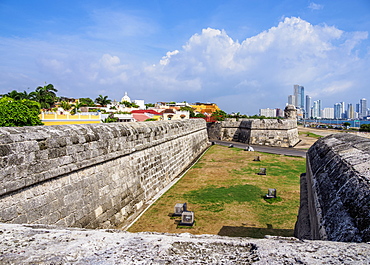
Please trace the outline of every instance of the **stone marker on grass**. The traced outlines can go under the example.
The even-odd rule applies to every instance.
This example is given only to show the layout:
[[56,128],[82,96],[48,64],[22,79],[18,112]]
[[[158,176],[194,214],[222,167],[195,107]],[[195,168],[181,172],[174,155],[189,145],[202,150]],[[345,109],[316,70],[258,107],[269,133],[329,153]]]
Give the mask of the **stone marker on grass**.
[[181,216],[184,211],[187,211],[187,203],[177,203],[174,208],[174,212],[173,216]]
[[269,188],[268,190],[268,194],[265,195],[265,198],[269,199],[270,198],[276,198],[276,189]]
[[266,168],[260,168],[260,172],[256,174],[261,175],[266,175]]
[[184,211],[181,216],[181,223],[180,221],[179,225],[184,226],[192,226],[194,223],[194,212],[190,211]]

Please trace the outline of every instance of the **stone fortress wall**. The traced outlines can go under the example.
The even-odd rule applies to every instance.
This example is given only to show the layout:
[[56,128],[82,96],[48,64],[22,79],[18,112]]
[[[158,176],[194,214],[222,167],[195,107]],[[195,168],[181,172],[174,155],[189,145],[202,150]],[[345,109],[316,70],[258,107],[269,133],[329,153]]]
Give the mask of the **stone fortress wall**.
[[225,265],[244,264],[267,265],[296,264],[351,264],[355,265],[362,264],[370,264],[370,243],[357,243],[301,240],[294,238],[270,237],[263,239],[258,239],[231,237],[224,237],[213,235],[192,235],[188,233],[176,234],[148,233],[131,233],[120,230],[93,230],[77,228],[67,228],[44,225],[1,224],[0,229],[1,238],[0,243],[0,264],[152,264],[221,264]]
[[228,141],[233,141],[245,143],[253,145],[262,145],[280,147],[290,147],[296,145],[299,141],[297,123],[297,121],[292,119],[239,119],[238,121],[235,119],[226,119],[225,121],[217,122],[213,124],[208,124],[208,132],[210,139]]
[[306,174],[302,174],[301,179],[301,204],[295,230],[295,236],[304,239],[314,239],[349,242],[370,242],[370,139],[353,135],[354,134],[338,133],[320,139],[310,148],[307,154],[307,167]]
[[189,166],[209,145],[205,121],[201,119],[137,123],[127,123],[28,127],[0,128],[0,222],[19,223],[36,223],[91,228],[106,228],[113,227],[136,215],[144,209],[147,202]]
[[[134,234],[108,230],[80,230],[62,227],[70,226],[90,228],[110,228],[131,218],[145,208],[145,204],[167,184],[182,172],[209,145],[205,121],[192,120],[134,123],[55,126],[45,127],[0,128],[0,223],[0,263],[63,263],[78,262],[88,264],[98,262],[102,264],[123,261],[134,263],[166,262],[171,261],[181,264],[196,261],[208,263],[231,264],[237,263],[246,264],[304,264],[328,263],[335,264],[370,264],[370,243],[347,243],[299,240],[295,238],[285,238],[249,239],[218,237],[206,235],[194,236],[187,234],[177,235],[141,233]],[[307,173],[301,176],[301,205],[295,231],[297,238],[363,242],[370,241],[370,185],[369,176],[370,140],[348,134],[336,134],[319,140],[309,151],[307,157]],[[32,225],[15,225],[19,223],[27,223]]]
[[287,105],[284,110],[285,119],[230,119],[212,124],[208,124],[207,126],[208,133],[210,140],[234,141],[254,145],[263,145],[277,147],[291,147],[296,145],[299,141],[297,122],[297,111],[294,105]]

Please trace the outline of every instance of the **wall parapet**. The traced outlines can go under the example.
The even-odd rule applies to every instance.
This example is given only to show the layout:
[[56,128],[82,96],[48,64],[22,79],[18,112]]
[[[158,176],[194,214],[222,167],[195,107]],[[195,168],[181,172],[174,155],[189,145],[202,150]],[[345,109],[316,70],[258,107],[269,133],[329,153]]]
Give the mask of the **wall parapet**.
[[129,216],[140,212],[148,201],[175,178],[196,158],[209,146],[205,121],[201,119],[192,120],[101,124],[23,127],[11,128],[0,128],[0,165],[2,169],[0,177],[0,221],[16,223],[37,223],[96,228],[97,227],[113,227],[126,220]]
[[168,234],[143,232],[144,233],[130,233],[118,230],[93,230],[73,228],[63,228],[55,226],[0,224],[0,232],[1,236],[0,245],[0,263],[6,264],[117,264],[252,264],[369,264],[370,244],[362,243],[352,243],[300,240],[293,238],[274,237],[270,236],[264,239],[256,239],[236,237],[225,237],[214,235]]
[[236,121],[236,119],[227,119],[221,123],[223,128],[238,128],[253,129],[280,130],[284,130],[297,128],[297,124],[296,120],[278,119],[243,119],[243,118]]
[[370,139],[344,133],[338,133],[320,139],[310,148],[307,154],[307,171],[305,175],[301,177],[301,193],[307,193],[307,198],[304,202],[301,198],[301,205],[295,231],[296,236],[300,238],[350,242],[370,242]]
[[241,142],[253,145],[262,145],[282,147],[290,147],[296,145],[299,141],[297,125],[297,121],[289,119],[238,119],[240,120],[232,119],[226,119],[225,121],[217,122],[212,124],[208,124],[208,132],[210,139],[216,139],[220,140]]
[[205,123],[198,119],[190,122],[166,122],[150,123],[146,122],[136,123],[95,124],[79,125],[57,126],[47,127],[43,126],[27,127],[0,127],[0,163],[2,170],[0,186],[0,196],[4,194],[77,170],[139,151],[200,130],[204,130]]

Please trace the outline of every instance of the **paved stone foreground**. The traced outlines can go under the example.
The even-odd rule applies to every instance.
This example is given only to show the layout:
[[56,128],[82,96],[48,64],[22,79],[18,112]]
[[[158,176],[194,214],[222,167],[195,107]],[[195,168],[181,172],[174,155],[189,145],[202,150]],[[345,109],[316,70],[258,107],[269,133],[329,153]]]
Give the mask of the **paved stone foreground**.
[[303,241],[293,238],[287,238],[271,237],[264,239],[233,238],[210,235],[193,235],[186,233],[178,234],[140,233],[131,233],[118,230],[89,230],[73,228],[63,228],[54,226],[5,224],[0,223],[0,264],[174,264],[309,264],[370,264],[370,243],[350,243],[319,241]]

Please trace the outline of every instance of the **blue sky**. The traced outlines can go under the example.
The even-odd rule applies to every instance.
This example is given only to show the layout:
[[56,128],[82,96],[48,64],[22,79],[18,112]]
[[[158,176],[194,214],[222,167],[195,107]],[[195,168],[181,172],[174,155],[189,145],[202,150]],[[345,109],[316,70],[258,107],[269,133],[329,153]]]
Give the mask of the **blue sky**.
[[0,0],[0,94],[14,90],[32,90],[46,82],[54,84],[60,96],[96,98],[100,94],[119,100],[126,90],[132,99],[143,99],[147,102],[167,101],[214,102],[227,112],[239,112],[250,115],[257,114],[259,108],[284,108],[288,95],[293,93],[293,84],[301,84],[313,100],[321,99],[324,107],[331,107],[334,103],[342,101],[355,104],[364,97],[369,99],[370,75],[370,0],[307,1],[301,0],[279,0],[182,1],[176,0],[161,1],[157,0],[127,1],[68,1],[26,1]]

